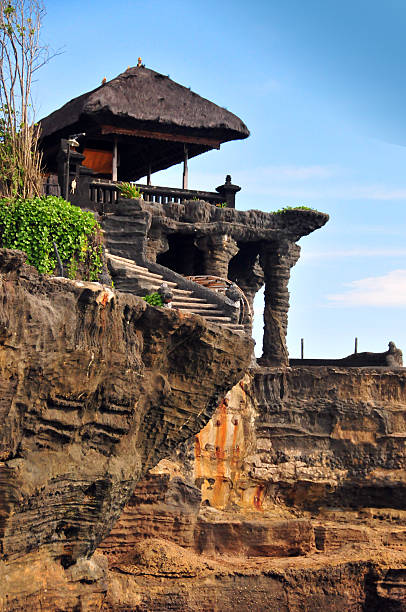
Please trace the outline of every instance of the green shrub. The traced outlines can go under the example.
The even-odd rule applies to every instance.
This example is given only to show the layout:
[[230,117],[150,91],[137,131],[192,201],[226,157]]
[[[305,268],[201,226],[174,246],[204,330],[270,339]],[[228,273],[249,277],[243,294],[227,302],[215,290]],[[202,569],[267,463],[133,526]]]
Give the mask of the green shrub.
[[124,198],[133,199],[138,199],[142,198],[142,196],[141,192],[137,189],[136,185],[132,184],[128,182],[124,182],[122,183],[117,185],[118,188],[121,194]]
[[156,292],[150,294],[148,294],[142,298],[144,300],[151,305],[156,306],[163,306],[163,300],[160,294]]
[[311,211],[315,210],[311,208],[303,205],[294,207],[290,206],[287,206],[283,208],[276,210],[271,214],[282,213],[293,210],[304,210]]
[[102,236],[100,226],[95,219],[92,213],[84,211],[59,197],[52,196],[25,199],[0,199],[0,245],[4,248],[19,249],[27,253],[27,261],[43,274],[53,274],[57,263],[54,252],[53,241],[56,243],[60,257],[70,278],[75,278],[79,267],[85,280],[97,280],[102,268]]

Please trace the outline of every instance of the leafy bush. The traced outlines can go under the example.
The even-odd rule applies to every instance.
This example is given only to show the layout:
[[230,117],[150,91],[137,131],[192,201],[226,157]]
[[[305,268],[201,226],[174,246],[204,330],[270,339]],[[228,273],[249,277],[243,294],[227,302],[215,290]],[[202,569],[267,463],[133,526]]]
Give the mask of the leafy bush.
[[160,294],[156,292],[150,294],[148,294],[142,298],[144,300],[151,305],[156,306],[163,306],[163,300]]
[[311,211],[315,210],[309,207],[305,206],[301,205],[303,206],[298,206],[294,207],[290,206],[287,206],[283,208],[273,211],[273,214],[278,213],[282,213],[293,210],[304,210]]
[[69,277],[75,278],[79,266],[83,272],[82,276],[87,280],[98,280],[98,276],[102,268],[102,236],[100,227],[91,212],[86,212],[59,197],[52,196],[25,199],[0,199],[0,245],[5,248],[19,249],[27,253],[27,261],[43,274],[52,274],[57,264],[52,241],[56,242],[61,260],[67,268]]
[[120,184],[118,184],[118,189],[119,189],[122,196],[129,199],[138,199],[142,198],[142,196],[141,192],[137,189],[136,185],[132,184],[128,182],[124,182]]

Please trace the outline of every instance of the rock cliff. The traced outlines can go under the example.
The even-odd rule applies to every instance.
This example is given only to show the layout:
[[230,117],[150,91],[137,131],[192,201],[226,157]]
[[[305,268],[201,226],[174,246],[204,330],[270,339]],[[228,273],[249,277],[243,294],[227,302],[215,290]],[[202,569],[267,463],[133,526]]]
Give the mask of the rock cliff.
[[131,599],[136,610],[250,610],[279,609],[290,612],[315,610],[371,612],[398,612],[406,610],[406,526],[405,489],[406,375],[403,369],[391,370],[387,368],[300,367],[255,369],[230,391],[202,432],[176,449],[170,459],[164,460],[137,486],[119,521],[99,549],[108,557],[110,570],[105,605],[109,610],[125,610]]
[[[103,576],[103,563],[98,564],[92,553],[114,524],[141,474],[156,464],[159,459],[205,424],[227,390],[241,378],[250,361],[254,343],[247,338],[205,323],[202,318],[154,308],[134,296],[109,290],[100,285],[39,276],[35,270],[24,264],[22,252],[0,250],[0,546],[0,610],[73,609],[77,606],[98,605],[97,589],[89,586]],[[80,585],[81,595],[76,595],[75,584]]]
[[21,252],[0,252],[0,416],[0,609],[9,612],[28,610],[195,611],[245,610],[395,612],[406,611],[406,373],[402,368],[288,367],[249,368],[253,343],[246,337],[206,323],[201,317],[152,308],[136,297],[94,284],[42,277],[25,264]]

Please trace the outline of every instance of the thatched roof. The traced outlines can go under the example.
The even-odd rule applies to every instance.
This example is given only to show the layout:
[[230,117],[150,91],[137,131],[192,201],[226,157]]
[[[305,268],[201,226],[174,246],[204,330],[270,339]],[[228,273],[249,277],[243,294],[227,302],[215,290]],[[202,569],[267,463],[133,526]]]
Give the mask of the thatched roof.
[[[248,137],[249,132],[244,123],[235,115],[173,81],[168,77],[142,66],[128,69],[115,78],[94,90],[75,98],[53,113],[41,120],[42,142],[46,157],[50,148],[54,148],[61,138],[76,132],[86,132],[87,144],[92,139],[106,142],[119,135],[122,146],[122,173],[128,173],[124,166],[132,167],[132,172],[140,176],[149,163],[155,172],[183,160],[183,143],[188,143],[190,157],[219,146],[224,142]],[[134,168],[135,159],[140,161],[142,157],[143,162]],[[126,158],[127,153],[132,160]]]

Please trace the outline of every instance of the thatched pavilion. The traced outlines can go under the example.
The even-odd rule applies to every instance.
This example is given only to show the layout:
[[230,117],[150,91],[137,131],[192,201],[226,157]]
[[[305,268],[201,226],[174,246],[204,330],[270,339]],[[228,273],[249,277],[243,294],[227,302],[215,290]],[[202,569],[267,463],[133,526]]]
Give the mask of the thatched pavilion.
[[41,139],[45,165],[50,173],[57,171],[57,157],[61,141],[76,133],[86,133],[80,140],[79,152],[83,154],[82,165],[92,170],[96,177],[112,180],[136,181],[145,176],[149,185],[151,174],[184,161],[183,188],[187,190],[187,159],[213,149],[219,149],[222,143],[233,140],[246,138],[250,133],[244,123],[232,113],[173,81],[168,77],[141,65],[127,70],[115,78],[99,87],[72,100],[48,116],[41,120]]

